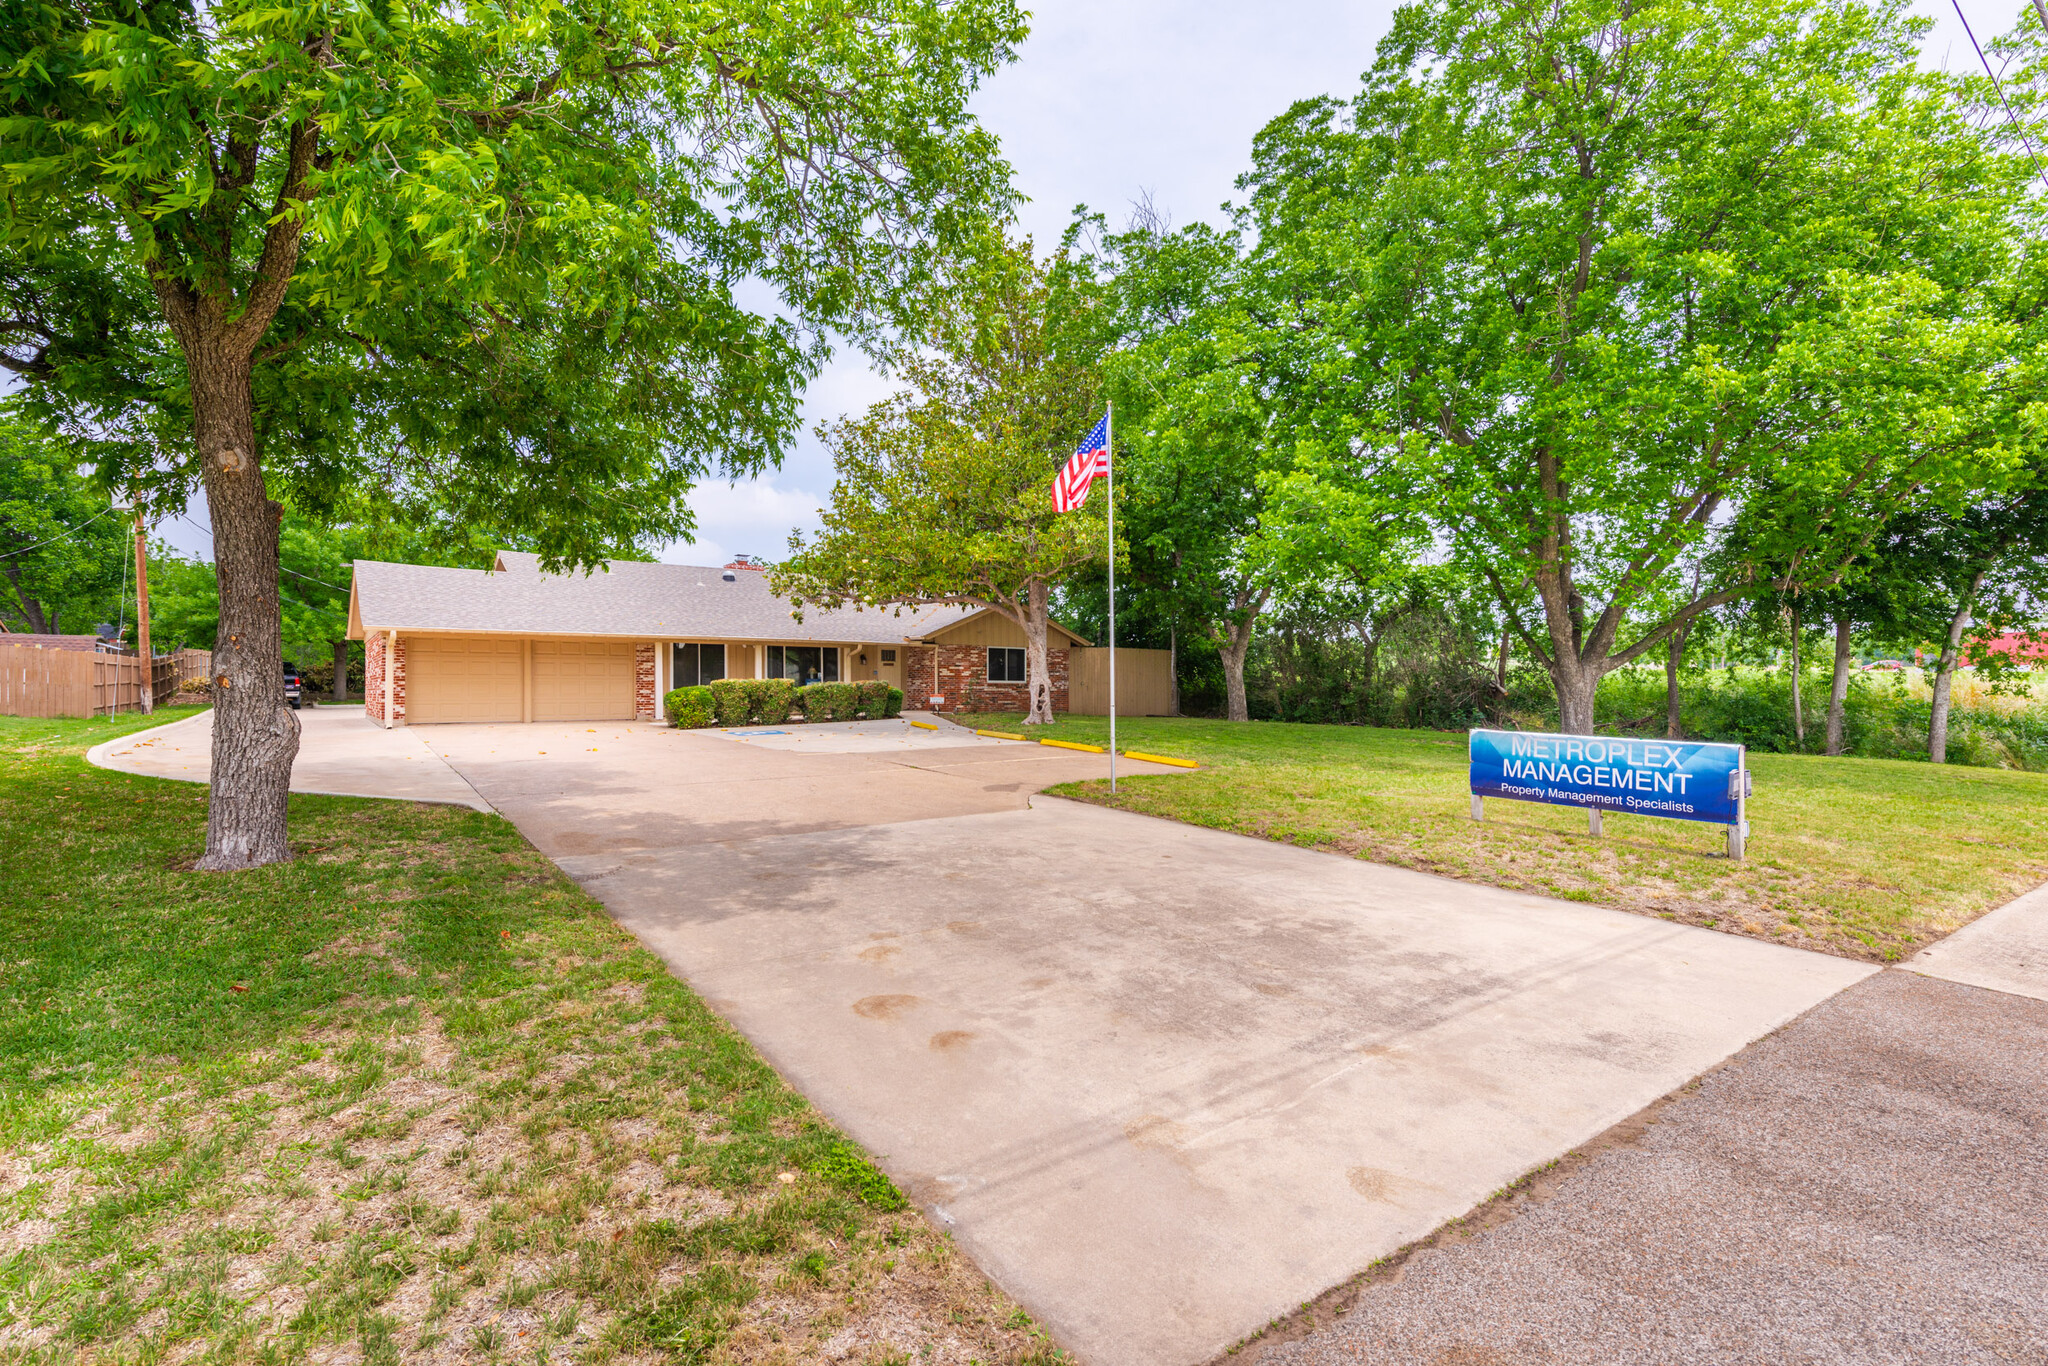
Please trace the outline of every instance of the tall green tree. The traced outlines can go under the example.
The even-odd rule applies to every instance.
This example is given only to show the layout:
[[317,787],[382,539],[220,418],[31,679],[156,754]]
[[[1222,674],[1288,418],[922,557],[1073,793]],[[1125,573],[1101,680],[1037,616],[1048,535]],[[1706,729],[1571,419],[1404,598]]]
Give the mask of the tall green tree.
[[1228,720],[1248,720],[1244,669],[1259,618],[1282,585],[1289,562],[1269,535],[1264,478],[1284,472],[1292,445],[1277,421],[1290,377],[1276,370],[1270,334],[1273,312],[1247,269],[1240,237],[1197,225],[1173,233],[1144,225],[1110,240],[1105,264],[1111,276],[1121,347],[1106,366],[1117,407],[1117,449],[1123,528],[1133,576],[1167,601],[1176,620],[1193,623],[1214,641],[1222,664]]
[[[241,868],[285,858],[285,795],[298,732],[280,691],[279,497],[313,517],[369,488],[399,507],[433,503],[517,523],[552,562],[591,562],[637,539],[686,532],[688,487],[704,473],[749,474],[778,458],[796,423],[798,390],[820,361],[824,325],[871,337],[929,278],[929,259],[1009,201],[1005,168],[966,108],[978,80],[1007,58],[1025,29],[1011,0],[567,2],[535,7],[359,0],[11,2],[0,22],[0,165],[5,165],[5,355],[51,418],[96,453],[113,482],[148,482],[164,507],[199,483],[207,494],[220,590],[212,799],[203,869]],[[781,301],[773,317],[740,301],[748,281],[767,281]]]
[[69,454],[32,425],[0,413],[0,624],[38,634],[91,631],[97,614],[112,615],[131,554],[129,516],[113,507],[105,490],[79,475]]
[[789,557],[769,572],[775,590],[802,605],[962,604],[988,608],[1017,625],[1026,638],[1027,725],[1053,722],[1046,628],[1052,591],[1079,569],[1106,557],[1106,495],[1101,488],[1076,512],[1054,512],[1051,481],[1101,413],[1099,303],[1092,281],[1061,255],[1041,264],[1027,242],[994,250],[934,313],[918,347],[904,353],[898,371],[904,392],[819,431],[833,457],[837,479],[817,537],[792,534]]
[[[1784,563],[1779,590],[1833,582],[1899,510],[2002,486],[2037,435],[2000,396],[2017,330],[1989,298],[2021,253],[2028,165],[1971,119],[1951,80],[1915,66],[1921,24],[1894,0],[1520,0],[1500,7],[1427,0],[1401,9],[1356,102],[1305,102],[1261,133],[1249,181],[1261,248],[1295,308],[1294,331],[1318,380],[1312,426],[1321,463],[1398,511],[1429,515],[1461,558],[1488,579],[1526,650],[1549,671],[1566,731],[1590,731],[1597,682],[1723,604],[1757,591],[1756,565]],[[1694,591],[1678,591],[1686,563],[1740,520],[1757,555]]]

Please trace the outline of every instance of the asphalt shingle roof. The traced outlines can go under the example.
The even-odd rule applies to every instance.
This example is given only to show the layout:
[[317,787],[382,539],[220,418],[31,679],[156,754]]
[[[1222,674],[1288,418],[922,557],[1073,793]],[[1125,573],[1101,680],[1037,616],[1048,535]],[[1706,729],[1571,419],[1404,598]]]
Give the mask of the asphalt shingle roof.
[[797,622],[787,601],[770,592],[763,572],[738,569],[727,583],[720,568],[618,561],[595,573],[543,574],[537,556],[501,551],[496,572],[371,561],[355,562],[354,601],[363,631],[448,631],[534,635],[589,635],[676,639],[703,638],[772,641],[889,642],[921,637],[974,616],[977,609],[955,606],[824,610],[810,606]]

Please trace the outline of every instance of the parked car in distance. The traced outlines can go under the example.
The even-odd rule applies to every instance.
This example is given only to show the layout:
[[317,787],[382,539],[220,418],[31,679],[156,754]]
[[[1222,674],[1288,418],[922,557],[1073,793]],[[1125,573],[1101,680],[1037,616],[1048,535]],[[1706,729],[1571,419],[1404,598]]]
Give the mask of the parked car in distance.
[[1893,671],[1902,670],[1908,667],[1904,662],[1896,660],[1878,660],[1864,666],[1864,671],[1888,670]]
[[288,661],[283,664],[285,694],[288,705],[294,710],[301,709],[302,693],[302,677],[294,665]]

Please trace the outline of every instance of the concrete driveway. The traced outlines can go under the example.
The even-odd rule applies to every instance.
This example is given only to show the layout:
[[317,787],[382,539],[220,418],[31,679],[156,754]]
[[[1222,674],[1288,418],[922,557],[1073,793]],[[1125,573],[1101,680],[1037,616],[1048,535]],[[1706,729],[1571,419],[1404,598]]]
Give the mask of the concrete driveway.
[[424,742],[659,953],[941,1221],[997,1280],[1084,1361],[1128,1366],[1199,1361],[1595,1134],[1871,971],[1866,966],[1592,907],[1510,893],[1033,795],[1049,783],[1107,772],[1103,758],[1006,743],[852,747],[805,728],[802,743],[632,726],[421,727]]
[[[300,746],[293,768],[291,791],[302,793],[403,799],[490,809],[488,804],[423,742],[423,732],[404,728],[386,730],[368,720],[359,706],[302,708]],[[183,781],[210,782],[211,710],[174,722],[96,745],[86,755],[93,764],[116,770]]]
[[[1634,1112],[1872,971],[1862,965],[1603,909],[1510,893],[1040,796],[1048,784],[1107,774],[1105,757],[897,726],[804,727],[740,736],[629,724],[423,727],[384,733],[350,712],[309,711],[294,789],[471,801],[503,812],[732,1021],[1083,1361],[1111,1366],[1197,1363]],[[193,778],[205,734],[191,722],[138,736],[98,763]],[[1178,770],[1125,762],[1125,775],[1167,781]]]

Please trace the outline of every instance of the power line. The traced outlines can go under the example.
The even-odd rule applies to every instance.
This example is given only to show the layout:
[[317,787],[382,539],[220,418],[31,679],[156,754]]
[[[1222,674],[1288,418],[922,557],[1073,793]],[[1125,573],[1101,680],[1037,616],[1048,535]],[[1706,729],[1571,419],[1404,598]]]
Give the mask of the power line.
[[85,522],[57,536],[32,545],[0,553],[10,557],[20,555],[62,541],[76,534],[116,509],[109,507]]
[[[328,583],[290,568],[280,563],[278,567],[283,572],[337,592],[348,592],[346,588]],[[210,527],[204,526],[187,514],[179,514],[182,518],[206,534],[210,538],[214,537]]]
[[[1991,68],[1983,49],[1976,38],[1958,0],[1951,1],[1964,28],[1997,95],[2022,143],[2030,155],[2044,184],[2048,186],[2048,167],[2044,167],[2031,139],[2020,128],[2020,123],[2006,96],[2001,83]],[[2048,5],[2044,5],[2042,0],[2036,0],[2036,7],[2041,10],[2044,26],[2048,26]]]

